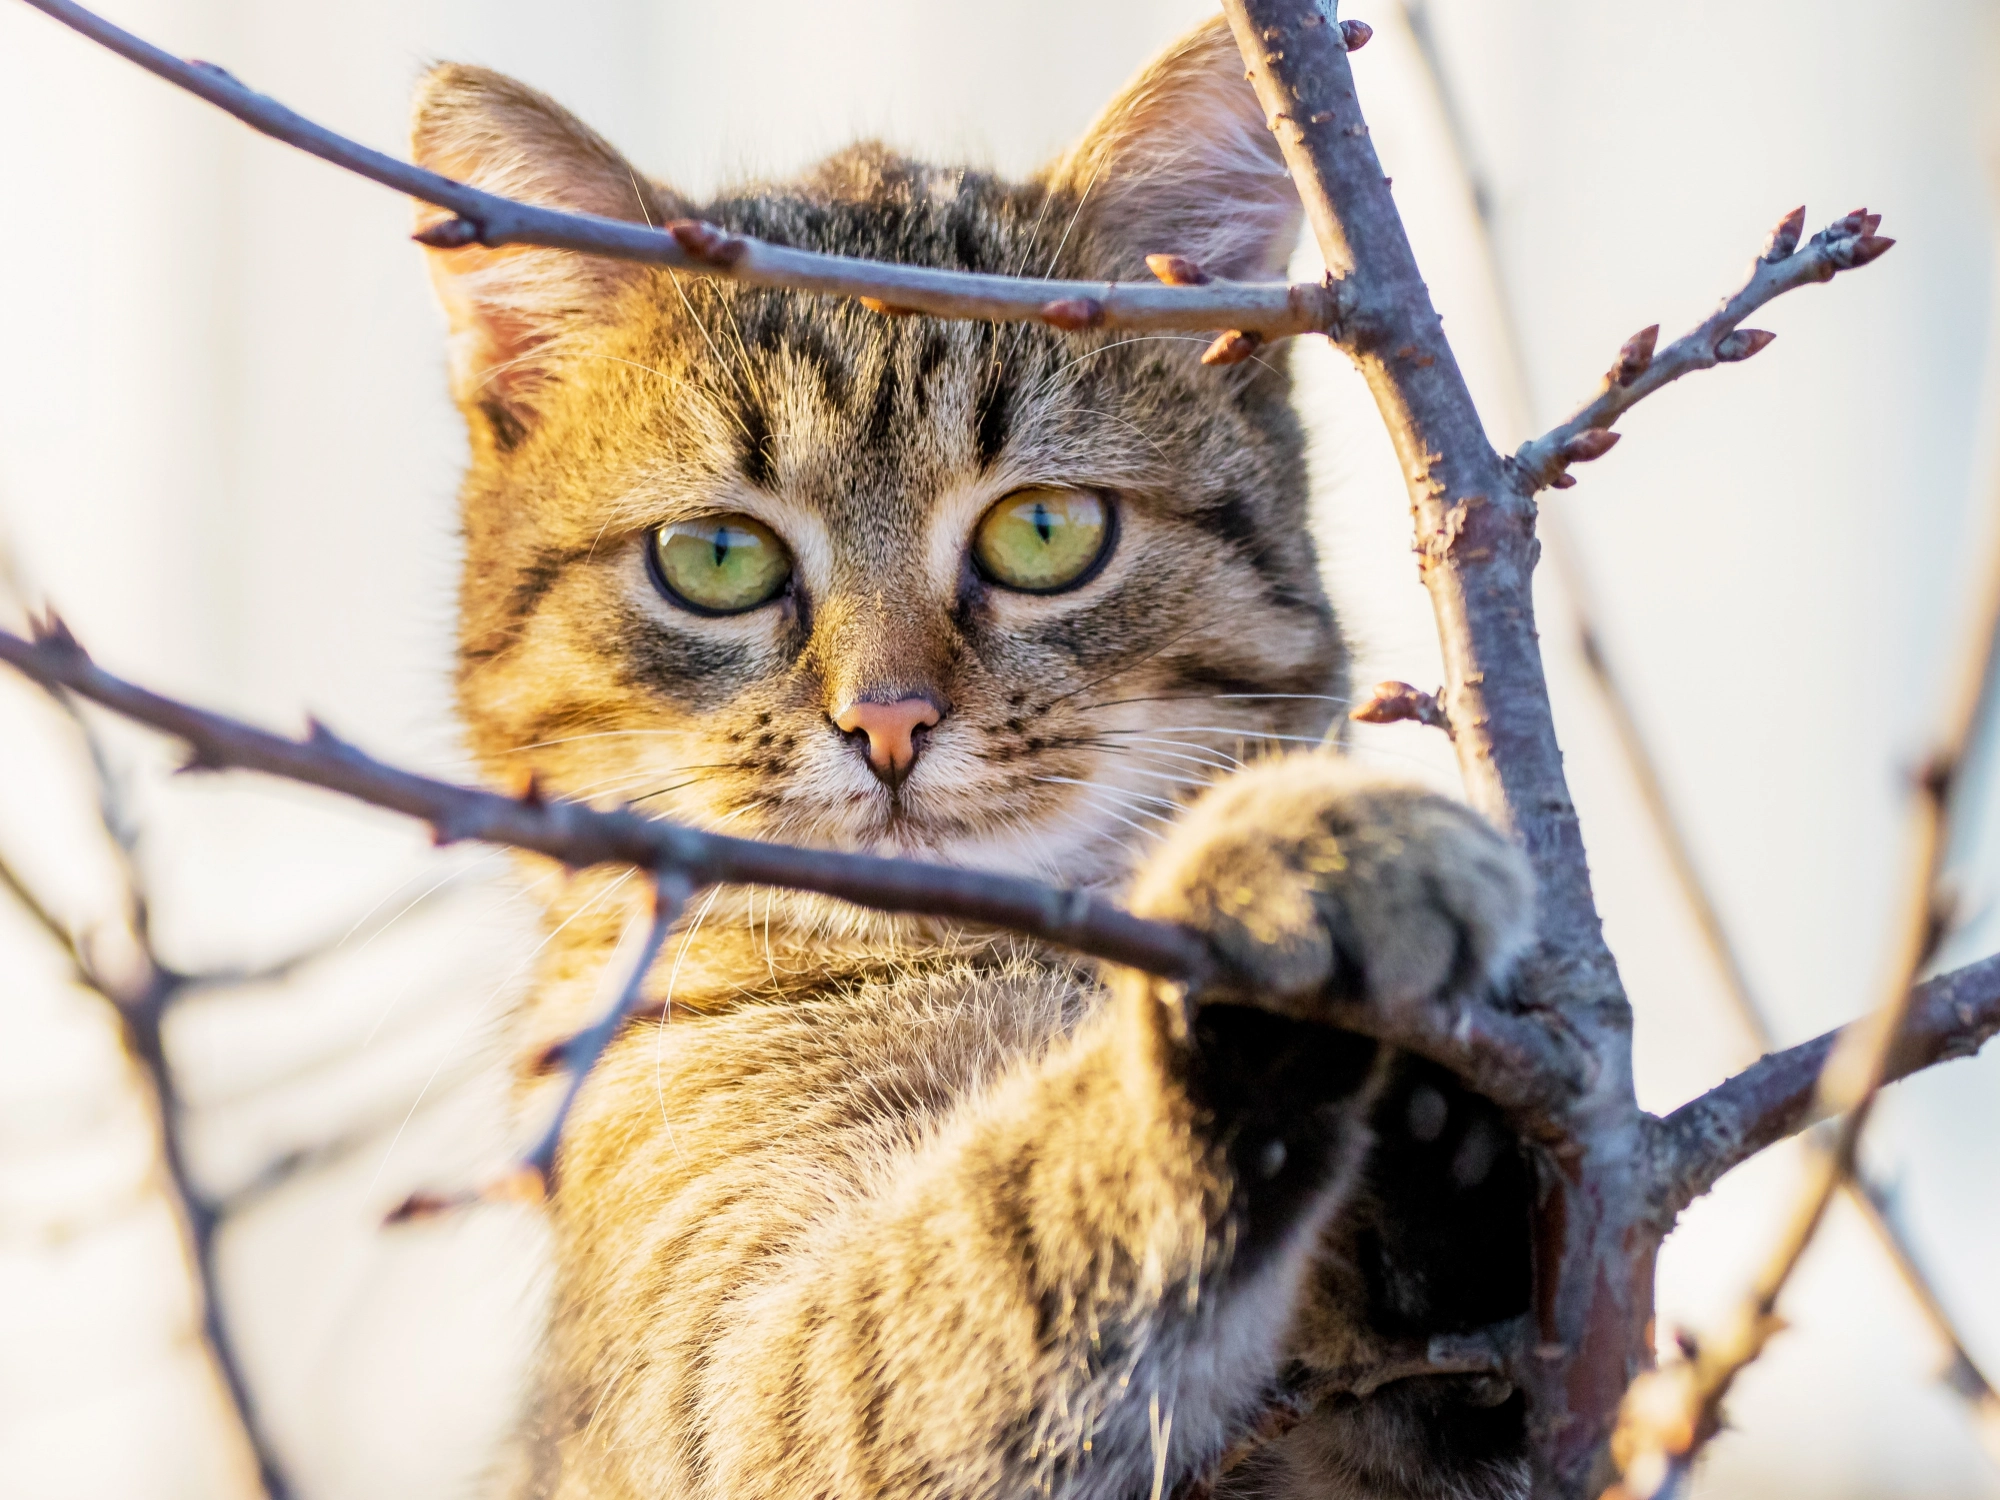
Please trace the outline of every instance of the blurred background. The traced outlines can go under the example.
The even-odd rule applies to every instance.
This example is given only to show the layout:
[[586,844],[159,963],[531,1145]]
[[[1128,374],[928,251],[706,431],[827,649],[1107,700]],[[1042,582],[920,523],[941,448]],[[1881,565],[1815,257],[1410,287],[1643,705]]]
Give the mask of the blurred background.
[[[1810,230],[1865,202],[1900,244],[1878,267],[1783,299],[1755,319],[1781,336],[1751,364],[1701,375],[1638,408],[1621,447],[1549,501],[1540,610],[1561,729],[1609,932],[1637,1008],[1641,1102],[1668,1109],[1756,1053],[1691,918],[1576,640],[1575,610],[1587,605],[1757,996],[1786,1044],[1854,1016],[1877,990],[1901,867],[1907,784],[1965,630],[1973,572],[1994,546],[1995,8],[1972,0],[1706,0],[1664,8],[1581,0],[1377,0],[1357,74],[1378,146],[1496,443],[1510,448],[1588,393],[1624,338],[1655,320],[1671,338],[1732,287],[1773,222],[1804,199]],[[443,774],[465,773],[446,694],[461,432],[446,399],[441,332],[402,200],[247,132],[14,2],[0,4],[0,537],[29,598],[54,602],[104,663],[147,684],[292,729],[310,710],[374,752]],[[530,1211],[500,1205],[388,1230],[381,1214],[414,1188],[461,1188],[508,1155],[490,1034],[538,938],[500,857],[444,850],[397,822],[284,786],[171,776],[162,746],[102,728],[163,960],[199,973],[321,956],[263,979],[196,987],[171,1027],[199,1178],[233,1205],[219,1241],[226,1311],[295,1490],[311,1500],[472,1495],[519,1386],[543,1291],[542,1244]],[[208,58],[346,134],[400,151],[409,86],[431,59],[504,68],[566,101],[652,172],[697,195],[729,177],[786,171],[863,132],[929,155],[1026,171],[1055,153],[1143,60],[1207,9],[1197,1],[776,0],[754,7],[653,0],[105,0],[109,15],[172,50]],[[201,1348],[149,1128],[102,1001],[69,981],[61,954],[15,906],[0,899],[0,1493],[36,1499],[248,1496],[253,1487]],[[1793,1328],[1749,1374],[1700,1484],[1707,1495],[2000,1497],[2000,1473],[1939,1373],[1941,1350],[1872,1239],[1840,1210],[1785,1301]],[[1872,1136],[1870,1161],[1975,1356],[2000,1368],[2000,1053],[1938,1070],[1894,1091]],[[1395,464],[1365,391],[1336,352],[1302,342],[1295,355],[1314,436],[1321,546],[1361,656],[1359,679],[1441,677]],[[118,869],[73,726],[20,684],[0,679],[0,847],[64,922],[88,931],[115,916]],[[1661,1326],[1701,1327],[1745,1281],[1789,1200],[1805,1158],[1789,1147],[1742,1169],[1686,1217],[1661,1263]],[[1953,865],[1970,917],[1946,964],[2000,948],[2000,820],[1988,758],[1959,827]],[[1405,724],[1357,731],[1355,752],[1452,785],[1443,738]]]

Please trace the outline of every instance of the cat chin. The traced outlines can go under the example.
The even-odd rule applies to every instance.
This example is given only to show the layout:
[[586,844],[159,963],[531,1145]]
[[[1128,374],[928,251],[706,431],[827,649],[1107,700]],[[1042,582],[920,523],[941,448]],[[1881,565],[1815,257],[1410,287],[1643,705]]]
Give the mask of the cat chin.
[[[1034,822],[1020,816],[972,819],[922,808],[892,807],[884,797],[878,806],[838,804],[811,815],[792,805],[750,827],[739,821],[709,823],[715,831],[823,848],[1032,877],[1072,887],[1104,887],[1122,883],[1131,873],[1131,853],[1116,837],[1082,825],[1070,815]],[[977,804],[976,792],[965,799]]]

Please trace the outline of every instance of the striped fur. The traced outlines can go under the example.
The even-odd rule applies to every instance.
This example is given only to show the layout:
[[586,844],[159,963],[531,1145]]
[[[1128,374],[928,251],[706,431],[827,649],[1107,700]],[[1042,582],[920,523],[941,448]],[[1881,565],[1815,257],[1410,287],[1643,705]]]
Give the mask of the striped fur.
[[[767,890],[705,892],[648,981],[669,1015],[616,1045],[573,1117],[555,1212],[559,1282],[544,1371],[502,1489],[563,1500],[1165,1494],[1231,1444],[1286,1373],[1341,1371],[1378,1353],[1387,1315],[1424,1324],[1441,1260],[1384,1267],[1380,1246],[1409,1240],[1400,1187],[1364,1164],[1377,1097],[1404,1107],[1414,1074],[1309,1017],[1327,983],[1422,993],[1496,978],[1527,930],[1520,863],[1478,820],[1442,800],[1361,780],[1327,754],[1275,755],[1325,736],[1345,693],[1345,651],[1306,530],[1303,446],[1282,354],[1219,370],[1198,363],[1202,341],[885,318],[848,303],[522,249],[432,255],[452,334],[452,383],[470,430],[458,694],[474,749],[489,773],[735,833],[1013,870],[1118,891],[1210,929],[1241,971],[1241,992],[1191,1015],[1135,978],[1111,984],[1050,954]],[[463,178],[553,204],[640,219],[690,212],[780,243],[911,263],[1093,277],[1138,274],[1149,251],[1192,253],[1227,274],[1270,275],[1298,234],[1298,203],[1219,24],[1170,48],[1049,172],[1022,184],[856,146],[790,183],[755,185],[692,208],[532,90],[476,68],[435,69],[416,100],[417,157]],[[1465,1410],[1450,1390],[1395,1388],[1358,1408],[1348,1399],[1253,1471],[1268,1494],[1507,1495],[1519,1479],[1504,1413],[1477,1442],[1438,1438]],[[994,500],[1031,483],[1090,487],[1114,498],[1118,541],[1102,571],[1069,594],[1023,596],[988,585],[966,561],[971,527]],[[645,540],[663,522],[719,511],[750,513],[786,540],[796,582],[776,604],[721,619],[679,610],[651,582]],[[629,877],[544,871],[551,939],[518,1035],[528,1061],[592,1010],[638,902]],[[922,692],[946,707],[906,780],[890,791],[830,721],[837,702]],[[1322,955],[1318,979],[1281,1004],[1305,952]],[[523,1110],[542,1106],[548,1085],[523,1061]],[[1478,1111],[1455,1096],[1456,1142]]]

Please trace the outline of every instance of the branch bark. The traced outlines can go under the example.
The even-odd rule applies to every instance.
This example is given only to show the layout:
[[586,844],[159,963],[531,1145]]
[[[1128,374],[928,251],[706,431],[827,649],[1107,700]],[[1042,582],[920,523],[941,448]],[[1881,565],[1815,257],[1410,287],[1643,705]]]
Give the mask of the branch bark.
[[1595,396],[1550,431],[1522,445],[1513,459],[1515,475],[1530,491],[1570,484],[1567,465],[1600,457],[1618,439],[1612,425],[1637,402],[1688,373],[1750,358],[1776,338],[1773,333],[1739,326],[1751,313],[1787,291],[1830,280],[1839,272],[1864,266],[1886,253],[1896,240],[1876,234],[1881,217],[1860,208],[1816,234],[1802,249],[1799,245],[1805,211],[1802,206],[1788,214],[1772,231],[1742,284],[1701,325],[1655,353],[1658,324],[1640,331],[1624,344]]
[[[1776,1305],[1840,1188],[1857,1170],[1859,1145],[1882,1087],[1905,1072],[1910,1047],[1922,1039],[1923,994],[1917,983],[1953,923],[1953,904],[1943,884],[1953,813],[1965,765],[1994,704],[1996,659],[2000,659],[2000,552],[1994,552],[1982,572],[1975,627],[1958,663],[1935,746],[1914,782],[1910,871],[1883,999],[1871,1016],[1842,1030],[1826,1052],[1811,1094],[1813,1108],[1842,1116],[1831,1149],[1814,1172],[1769,1260],[1733,1313],[1678,1366],[1649,1377],[1649,1389],[1633,1389],[1616,1443],[1626,1494],[1646,1499],[1679,1493],[1699,1453],[1722,1425],[1721,1406],[1735,1380],[1781,1326]],[[1969,996],[1954,995],[1951,1018],[1965,1028],[1980,1021],[1980,1009]]]
[[117,1019],[121,1045],[136,1073],[151,1118],[166,1198],[179,1226],[195,1303],[200,1343],[214,1371],[266,1500],[288,1500],[293,1491],[250,1386],[221,1302],[215,1243],[224,1213],[195,1180],[187,1155],[178,1081],[166,1051],[164,1029],[167,1014],[192,977],[161,963],[151,943],[146,895],[126,840],[129,831],[103,750],[70,701],[53,687],[50,694],[74,720],[86,743],[97,778],[98,800],[105,828],[123,855],[123,902],[137,962],[124,974],[109,973],[94,960],[92,945],[58,919],[8,861],[0,857],[0,883],[64,954],[78,983],[101,997]]
[[918,312],[941,318],[1040,322],[1065,329],[1094,328],[1160,332],[1240,331],[1271,339],[1337,329],[1340,315],[1337,291],[1319,284],[1243,283],[1214,280],[1199,284],[1084,282],[954,272],[803,251],[736,234],[714,224],[685,219],[659,228],[590,215],[570,214],[480,191],[344,137],[245,85],[215,64],[178,58],[69,0],[25,0],[28,4],[137,65],[218,107],[257,131],[370,180],[447,211],[451,216],[417,236],[433,247],[532,245],[658,265],[764,286],[853,297],[886,312]]
[[1344,346],[1367,380],[1397,451],[1416,518],[1419,565],[1437,617],[1447,676],[1442,699],[1470,800],[1522,842],[1538,875],[1539,944],[1522,975],[1527,1002],[1571,1031],[1596,1065],[1590,1087],[1573,1101],[1550,1161],[1550,1189],[1538,1213],[1537,1357],[1512,1372],[1528,1395],[1539,1493],[1580,1494],[1590,1490],[1623,1389],[1650,1358],[1651,1252],[1629,1236],[1645,1184],[1639,1174],[1641,1123],[1632,1092],[1629,1007],[1595,909],[1581,832],[1563,773],[1535,630],[1530,582],[1538,553],[1532,490],[1490,445],[1417,266],[1362,114],[1339,30],[1301,0],[1224,0],[1251,79],[1299,187],[1322,254],[1347,291]]
[[[1257,337],[1326,331],[1358,362],[1393,437],[1417,519],[1419,563],[1437,614],[1447,673],[1442,702],[1471,801],[1520,839],[1537,873],[1539,944],[1525,965],[1518,1005],[1484,1005],[1459,1014],[1352,1015],[1353,1028],[1437,1058],[1507,1107],[1545,1154],[1532,1334],[1507,1371],[1528,1393],[1540,1492],[1579,1497],[1602,1483],[1612,1422],[1630,1378],[1650,1362],[1651,1265],[1665,1223],[1662,1173],[1677,1132],[1639,1113],[1631,1091],[1631,1014],[1596,914],[1580,831],[1563,775],[1533,621],[1535,492],[1617,441],[1609,425],[1633,403],[1689,370],[1751,356],[1770,336],[1737,325],[1771,296],[1870,260],[1889,247],[1872,215],[1854,214],[1799,251],[1799,215],[1785,220],[1743,286],[1708,322],[1655,357],[1652,330],[1629,344],[1596,398],[1510,459],[1492,449],[1431,304],[1362,118],[1346,56],[1366,29],[1332,20],[1314,0],[1225,0],[1225,8],[1332,275],[1325,287],[1190,285],[1177,265],[1155,286],[1011,281],[801,254],[688,220],[662,230],[553,212],[478,192],[356,144],[245,88],[218,68],[179,61],[65,0],[27,2],[266,133],[452,214],[420,235],[429,245],[529,244],[658,263],[765,285],[860,297],[882,310],[1091,327],[1226,331],[1210,354],[1225,363]],[[533,796],[514,799],[429,780],[377,763],[316,725],[305,742],[289,740],[153,695],[98,670],[59,627],[32,643],[0,634],[0,658],[189,741],[197,767],[248,767],[331,788],[429,821],[441,839],[478,838],[530,848],[572,864],[627,862],[690,885],[739,880],[812,890],[883,910],[1003,927],[1199,987],[1212,960],[1192,934],[1136,919],[1099,899],[1014,878],[753,843]],[[1717,1090],[1715,1134],[1750,1142],[1805,1116],[1773,1059],[1761,1090]],[[1953,1035],[1982,1040],[1990,1031],[1978,1006]],[[631,1009],[636,989],[597,1028]]]
[[[1759,1054],[1774,1050],[1772,1031],[1724,919],[1704,879],[1617,667],[1603,648],[1591,582],[1576,562],[1560,511],[1543,513],[1541,531],[1549,558],[1563,578],[1580,651],[1657,838],[1728,995]],[[1858,1172],[1844,1183],[1845,1196],[1859,1209],[1909,1295],[1946,1352],[1940,1379],[1963,1401],[1990,1456],[2000,1464],[2000,1397],[1967,1347],[1948,1308],[1932,1284],[1911,1239],[1888,1210],[1881,1194]],[[1526,410],[1530,385],[1518,329],[1498,262],[1492,228],[1493,194],[1481,175],[1424,0],[1404,0],[1404,16],[1472,202],[1480,251],[1501,311],[1510,374],[1518,407]],[[1549,482],[1565,489],[1574,479],[1566,473]]]
[[[1660,1121],[1655,1157],[1661,1211],[1672,1216],[1709,1190],[1725,1173],[1777,1142],[1803,1130],[1825,1114],[1818,1101],[1818,1083],[1840,1038],[1869,1023],[1863,1020],[1767,1056]],[[1991,956],[1915,987],[1908,1016],[1888,1057],[1885,1077],[1890,1083],[1944,1062],[1973,1055],[2000,1030],[2000,955]]]
[[[188,744],[188,770],[246,769],[325,788],[429,823],[439,841],[477,840],[534,851],[576,868],[606,863],[636,866],[698,887],[721,883],[761,884],[815,892],[884,912],[932,918],[1021,934],[1098,959],[1151,972],[1198,993],[1212,972],[1213,957],[1199,936],[1179,926],[1135,917],[1102,897],[1017,877],[912,861],[782,845],[712,834],[631,813],[543,797],[534,787],[518,798],[435,780],[378,762],[314,721],[305,740],[295,740],[150,692],[99,668],[64,626],[50,617],[30,641],[0,630],[0,658],[40,683],[68,690]],[[1509,1110],[1527,1133],[1549,1133],[1590,1078],[1592,1065],[1565,1031],[1503,999],[1493,1004],[1422,1005],[1386,1010],[1351,1002],[1334,1009],[1336,1024],[1440,1062]]]

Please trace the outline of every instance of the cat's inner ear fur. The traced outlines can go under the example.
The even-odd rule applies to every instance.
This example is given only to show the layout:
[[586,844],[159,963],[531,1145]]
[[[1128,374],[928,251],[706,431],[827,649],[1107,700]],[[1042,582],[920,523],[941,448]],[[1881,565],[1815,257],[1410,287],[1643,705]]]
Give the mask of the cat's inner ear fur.
[[1143,257],[1153,253],[1181,254],[1212,275],[1233,279],[1279,278],[1298,238],[1302,216],[1301,201],[1249,82],[1239,50],[1225,21],[1219,17],[1183,36],[1152,62],[1109,104],[1077,143],[1046,172],[1050,187],[1080,199],[1079,222],[1091,231],[1096,250],[1116,263],[1091,269],[1120,276],[1144,275]]
[[[688,212],[670,193],[645,179],[599,135],[545,95],[496,71],[447,63],[433,68],[418,85],[413,104],[413,159],[430,170],[494,193],[556,209],[655,224]],[[643,268],[626,262],[530,247],[475,247],[429,252],[432,280],[450,323],[450,363],[453,394],[468,411],[484,414],[499,445],[509,447],[532,422],[535,391],[546,382],[567,338],[585,328]],[[430,205],[418,205],[419,229],[448,216]]]

